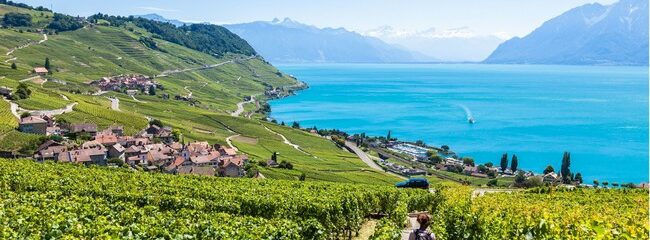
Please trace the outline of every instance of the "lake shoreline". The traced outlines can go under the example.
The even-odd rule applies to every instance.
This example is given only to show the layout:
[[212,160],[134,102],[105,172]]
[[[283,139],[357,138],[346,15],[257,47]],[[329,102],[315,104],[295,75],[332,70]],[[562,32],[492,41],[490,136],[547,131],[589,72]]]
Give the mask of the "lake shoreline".
[[[266,115],[271,119],[288,122],[296,120],[304,127],[316,126],[325,129],[340,129],[348,133],[364,133],[375,136],[382,136],[391,129],[396,137],[412,142],[421,139],[434,146],[451,145],[458,152],[475,157],[477,164],[488,162],[497,163],[502,153],[516,154],[520,160],[520,168],[540,172],[550,163],[556,170],[560,168],[562,153],[569,150],[572,154],[572,170],[586,175],[585,184],[594,180],[616,182],[646,182],[646,174],[638,170],[647,168],[642,159],[647,155],[647,140],[643,130],[647,128],[647,122],[642,121],[643,112],[635,115],[647,102],[647,83],[637,78],[647,76],[647,70],[634,67],[564,66],[504,66],[466,65],[385,65],[301,64],[279,67],[284,72],[295,75],[308,84],[313,91],[299,91],[291,98],[273,99],[271,112]],[[517,95],[522,85],[535,91],[544,90],[544,85],[552,86],[549,91],[556,89],[557,84],[571,92],[568,97],[549,95]],[[484,103],[484,94],[477,98],[477,89],[482,91],[493,84],[482,86],[485,80],[508,87],[493,101]],[[538,108],[540,102],[542,110],[549,108],[564,115],[555,115],[541,111],[520,115],[516,113],[531,108]],[[415,120],[433,122],[444,127],[411,128]],[[429,109],[435,109],[447,115],[435,114],[431,116],[451,116],[453,119],[430,119],[431,112],[421,106],[423,101]],[[474,125],[468,124],[466,113],[459,104],[468,105],[476,121]],[[491,81],[491,75],[504,73],[512,75],[503,84],[499,77]],[[633,103],[601,97],[601,95],[628,96],[623,100],[632,99]],[[510,108],[521,105],[513,110],[508,109],[494,113],[486,110],[502,105]],[[446,86],[447,77],[438,77],[439,73],[451,75],[455,80]],[[547,116],[553,121],[563,125],[545,127]],[[608,84],[613,81],[622,82],[620,89],[614,89]],[[609,151],[611,140],[624,143]],[[479,74],[484,80],[465,75],[466,72]],[[628,95],[631,90],[639,91],[640,98],[634,100],[636,95]],[[479,137],[490,137],[495,134],[497,138],[483,141]],[[614,107],[619,114],[613,115],[607,107]],[[439,99],[435,96],[452,97],[456,100]],[[596,112],[599,118],[583,117]],[[570,91],[575,84],[582,92]],[[397,122],[391,119],[403,119],[405,114],[410,118]],[[435,95],[421,95],[432,91]],[[424,139],[417,136],[433,136]],[[284,106],[278,111],[278,105]],[[530,118],[524,121],[516,119]],[[511,89],[518,92],[509,93]]]

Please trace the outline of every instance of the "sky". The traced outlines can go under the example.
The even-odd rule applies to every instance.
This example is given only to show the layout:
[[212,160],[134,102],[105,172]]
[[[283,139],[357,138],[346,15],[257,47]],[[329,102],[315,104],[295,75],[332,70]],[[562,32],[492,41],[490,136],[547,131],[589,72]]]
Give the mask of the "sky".
[[590,3],[612,4],[617,0],[479,0],[407,0],[403,1],[385,0],[329,0],[325,1],[309,0],[194,0],[74,0],[16,0],[36,6],[41,5],[71,15],[87,16],[99,12],[115,15],[136,15],[156,13],[168,18],[192,22],[209,22],[217,24],[238,23],[289,17],[294,20],[319,27],[340,27],[359,32],[363,32],[383,26],[390,26],[398,29],[415,30],[423,30],[431,28],[444,29],[466,27],[478,34],[484,35],[495,34],[502,36],[524,36],[546,21],[572,8]]

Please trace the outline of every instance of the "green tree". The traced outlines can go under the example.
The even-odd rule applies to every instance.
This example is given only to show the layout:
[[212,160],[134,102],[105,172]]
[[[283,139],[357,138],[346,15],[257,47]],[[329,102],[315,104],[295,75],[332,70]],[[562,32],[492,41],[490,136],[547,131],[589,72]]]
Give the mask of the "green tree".
[[299,129],[300,127],[300,126],[299,122],[295,121],[294,121],[292,125],[292,129],[293,128]]
[[506,153],[505,152],[502,156],[500,163],[500,167],[502,171],[505,171],[507,169],[508,165],[508,154]]
[[29,98],[32,92],[31,91],[25,83],[20,83],[17,88],[15,92],[16,98],[19,99],[25,99]]
[[544,169],[543,173],[546,174],[551,173],[555,171],[553,167],[551,166],[553,165],[549,165]]
[[159,127],[162,128],[164,127],[163,123],[158,119],[152,119],[149,123],[150,125],[154,125]]
[[391,130],[389,130],[387,134],[386,139],[387,143],[389,141],[391,141]]
[[511,169],[513,173],[517,171],[518,167],[518,159],[516,155],[514,154],[513,154],[511,162]]
[[45,67],[49,72],[51,67],[50,65],[50,61],[49,57],[46,57],[44,65],[44,69]]
[[571,177],[570,164],[570,154],[569,152],[565,152],[563,156],[561,168],[560,172],[562,176],[562,182],[566,184],[570,183],[572,181]]
[[593,185],[596,187],[600,186],[599,185],[599,181],[597,180],[593,180]]
[[28,14],[12,12],[7,12],[4,16],[2,20],[2,25],[7,26],[23,27],[27,27],[32,25],[32,16]]
[[463,157],[463,164],[469,166],[475,166],[475,163],[473,158],[471,157]]
[[515,177],[514,182],[515,186],[518,187],[525,187],[526,178],[523,172],[519,172]]
[[581,174],[582,173],[577,172],[579,173],[576,173],[575,178],[574,180],[580,184],[584,183],[583,182],[583,178]]
[[612,184],[613,187],[618,187],[619,185],[619,183],[615,182],[613,183]]
[[499,184],[498,183],[497,179],[492,179],[488,181],[487,186],[491,187],[495,187]]
[[487,162],[489,163],[485,163],[484,165],[489,168],[493,167],[495,165],[491,162]]
[[609,184],[609,182],[607,181],[603,181],[602,184],[606,189]]
[[485,173],[483,174],[487,173],[488,169],[485,165],[479,165],[478,164],[477,169],[479,173]]
[[152,95],[156,95],[156,87],[152,85],[153,86],[150,86],[148,90],[148,94],[154,96]]
[[299,181],[305,181],[306,179],[306,174],[305,173],[301,173],[300,178],[299,176]]
[[278,153],[277,152],[273,152],[272,157],[271,155],[271,160],[277,162],[277,155]]
[[11,64],[11,69],[16,70],[17,69],[17,65],[15,63],[15,62]]
[[450,149],[451,148],[447,145],[443,145],[440,147],[444,152],[448,152]]

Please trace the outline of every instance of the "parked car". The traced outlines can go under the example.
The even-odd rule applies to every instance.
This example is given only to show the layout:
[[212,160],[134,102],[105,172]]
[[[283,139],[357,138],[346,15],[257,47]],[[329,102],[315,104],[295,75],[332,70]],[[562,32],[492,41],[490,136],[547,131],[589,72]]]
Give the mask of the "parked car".
[[398,188],[415,188],[428,189],[429,187],[429,183],[427,179],[423,178],[410,178],[410,179],[400,182],[394,185]]

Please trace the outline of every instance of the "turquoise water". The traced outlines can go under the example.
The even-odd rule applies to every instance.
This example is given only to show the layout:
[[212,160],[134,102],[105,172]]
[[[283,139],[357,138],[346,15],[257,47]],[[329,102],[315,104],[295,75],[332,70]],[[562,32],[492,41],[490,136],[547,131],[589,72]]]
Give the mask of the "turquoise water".
[[[391,129],[392,135],[403,140],[421,140],[434,145],[448,145],[461,156],[473,156],[479,163],[490,162],[497,163],[504,152],[518,156],[520,168],[540,172],[550,163],[559,171],[563,151],[571,151],[572,172],[581,172],[588,183],[594,179],[618,183],[648,181],[648,69],[641,67],[548,66],[510,65],[434,64],[374,64],[353,65],[332,64],[328,65],[279,65],[280,69],[309,84],[310,88],[294,96],[271,102],[273,119],[286,122],[299,121],[303,127],[336,128],[350,132],[384,136]],[[468,115],[474,116],[475,124],[468,124]]]

